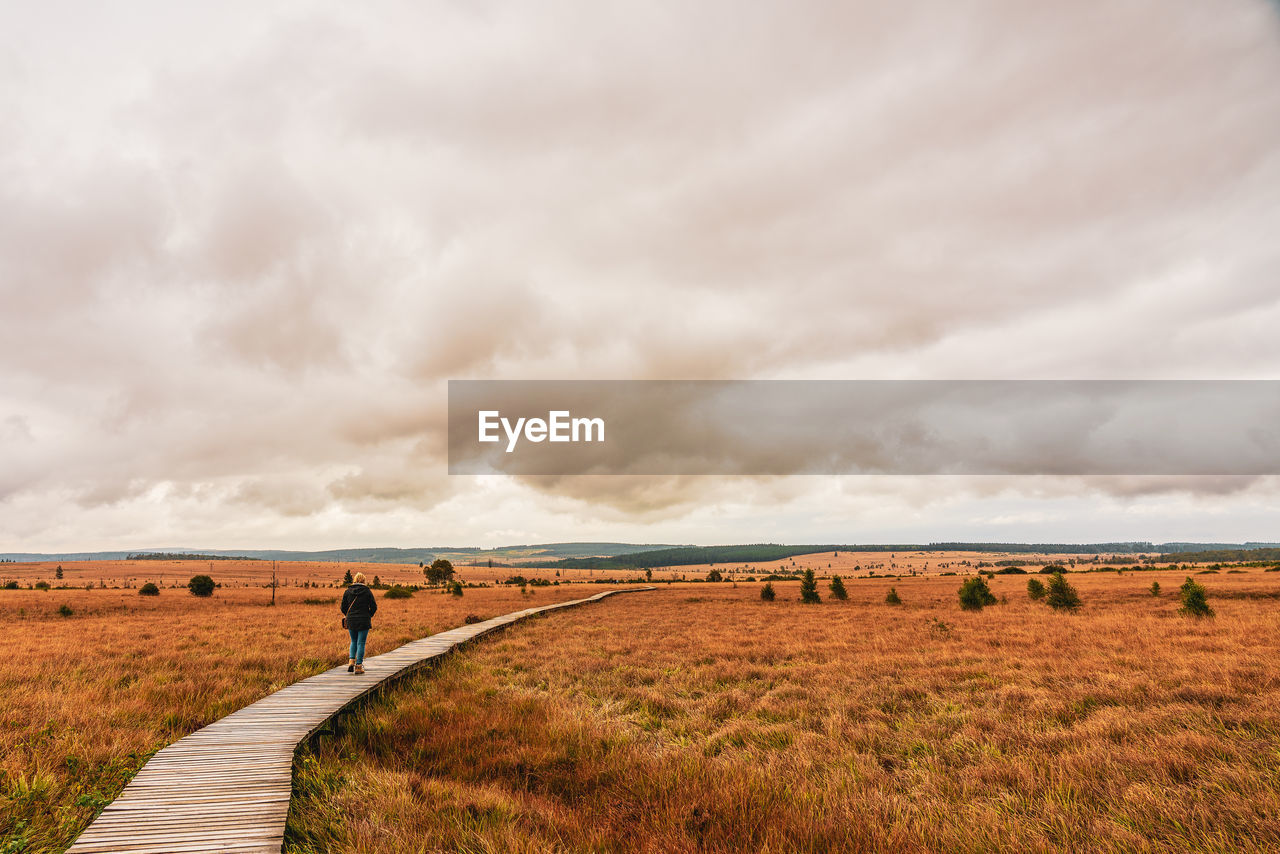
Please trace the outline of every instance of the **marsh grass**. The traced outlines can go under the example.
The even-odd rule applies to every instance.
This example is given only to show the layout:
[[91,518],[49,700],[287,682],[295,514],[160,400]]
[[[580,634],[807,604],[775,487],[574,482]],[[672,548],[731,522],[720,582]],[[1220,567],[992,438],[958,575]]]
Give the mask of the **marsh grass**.
[[[209,599],[181,595],[141,596],[133,589],[58,590],[54,596],[39,590],[4,591],[0,598],[0,617],[6,625],[5,655],[0,658],[0,852],[61,852],[106,803],[110,802],[152,753],[169,743],[284,686],[346,661],[348,634],[341,628],[337,597],[316,597],[309,588],[279,588],[276,608],[268,607],[270,590],[249,587],[216,590]],[[468,604],[451,596],[423,596],[379,606],[367,652],[373,656],[411,640],[462,624],[470,606],[496,615],[528,607],[515,590],[475,589]],[[597,593],[598,588],[578,585],[557,588],[547,602]]]
[[[696,604],[677,587],[513,627],[355,714],[343,735],[303,754],[288,834],[289,851],[733,852],[1255,851],[1280,849],[1280,769],[1280,675],[1267,663],[1280,642],[1280,618],[1265,600],[1223,599],[1216,621],[1180,620],[1174,603],[1151,598],[1149,580],[1107,575],[1075,578],[1085,604],[1073,618],[1015,596],[1003,608],[961,611],[951,579],[895,579],[910,607],[883,608],[888,585],[875,580],[850,583],[848,607],[812,609],[799,602],[798,583],[779,583],[778,602],[763,608],[757,586],[700,588]],[[1257,572],[1233,582],[1242,591],[1278,585]],[[993,592],[1005,596],[1025,587],[1017,578],[990,580]]]

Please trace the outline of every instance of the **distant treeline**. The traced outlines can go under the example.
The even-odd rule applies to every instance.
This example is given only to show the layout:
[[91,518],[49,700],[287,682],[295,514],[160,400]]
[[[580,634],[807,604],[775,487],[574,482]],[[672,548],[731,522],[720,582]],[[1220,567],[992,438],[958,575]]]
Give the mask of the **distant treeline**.
[[568,569],[639,569],[709,563],[747,563],[772,561],[802,554],[852,550],[848,545],[812,545],[790,546],[771,544],[750,544],[752,545],[698,546],[679,547],[639,552],[603,558],[599,557],[569,558],[551,561],[529,561],[516,564],[522,567]]
[[143,553],[132,553],[127,556],[126,560],[190,560],[213,561],[236,560],[257,560],[257,558],[239,556],[184,553],[154,552],[147,552]]
[[[1272,544],[1209,544],[1215,546],[1234,546],[1238,551],[1204,552],[1206,544],[1133,542],[1080,544],[1060,543],[993,543],[938,542],[927,544],[877,544],[873,545],[835,544],[784,545],[766,544],[675,547],[636,552],[609,557],[587,557],[522,561],[512,565],[523,568],[576,569],[642,569],[703,564],[738,563],[763,563],[800,555],[827,552],[950,552],[957,551],[1026,554],[1129,555],[1160,552],[1179,555],[1173,560],[1268,560],[1267,553],[1280,550],[1259,547]],[[1216,555],[1236,554],[1244,557],[1192,557],[1197,554]],[[1112,557],[1106,562],[1127,562]]]
[[1221,549],[1160,554],[1160,560],[1172,562],[1205,562],[1218,563],[1259,562],[1276,561],[1280,560],[1280,548],[1258,548],[1254,549]]

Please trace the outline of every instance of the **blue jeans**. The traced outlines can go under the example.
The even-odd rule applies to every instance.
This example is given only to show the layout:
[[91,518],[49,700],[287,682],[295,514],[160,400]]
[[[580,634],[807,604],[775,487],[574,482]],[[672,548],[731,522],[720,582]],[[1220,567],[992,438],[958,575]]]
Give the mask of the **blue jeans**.
[[350,638],[351,638],[349,658],[355,660],[357,664],[362,664],[364,655],[367,637],[369,629],[349,629]]

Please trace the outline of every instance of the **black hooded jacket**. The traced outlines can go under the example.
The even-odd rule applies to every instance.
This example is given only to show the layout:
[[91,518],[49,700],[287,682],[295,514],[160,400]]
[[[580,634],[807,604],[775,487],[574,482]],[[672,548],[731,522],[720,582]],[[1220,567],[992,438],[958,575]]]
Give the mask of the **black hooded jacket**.
[[348,628],[356,631],[369,629],[371,625],[371,619],[377,609],[377,603],[373,594],[368,587],[361,583],[355,583],[348,587],[344,593],[341,603],[342,613],[346,615]]

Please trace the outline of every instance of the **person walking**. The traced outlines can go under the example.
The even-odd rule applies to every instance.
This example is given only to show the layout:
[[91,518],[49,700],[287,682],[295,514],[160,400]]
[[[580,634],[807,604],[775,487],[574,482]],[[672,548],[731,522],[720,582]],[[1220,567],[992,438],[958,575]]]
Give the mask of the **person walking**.
[[341,610],[344,615],[343,625],[349,630],[350,644],[348,672],[364,674],[363,660],[367,637],[371,624],[371,619],[377,609],[377,603],[372,592],[365,584],[365,574],[357,572],[353,579],[353,583],[345,590],[341,603]]

